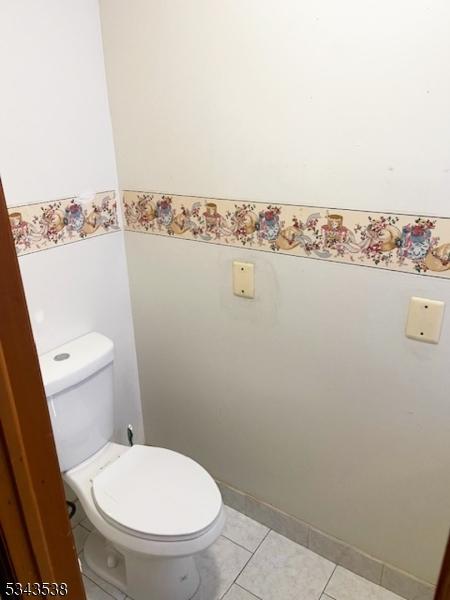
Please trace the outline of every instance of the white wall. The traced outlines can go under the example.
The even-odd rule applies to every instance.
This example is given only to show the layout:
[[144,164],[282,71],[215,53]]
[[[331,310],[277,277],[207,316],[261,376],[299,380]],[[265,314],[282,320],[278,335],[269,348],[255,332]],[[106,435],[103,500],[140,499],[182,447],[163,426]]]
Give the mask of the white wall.
[[101,5],[109,87],[121,184],[132,189],[149,189],[174,193],[373,210],[388,210],[449,215],[450,161],[450,120],[447,116],[450,99],[450,78],[446,77],[450,52],[450,4],[445,0],[427,3],[422,0],[377,1],[247,0],[171,0],[102,0]]
[[[436,579],[450,520],[448,360],[450,353],[450,330],[447,314],[439,346],[420,345],[403,337],[408,298],[415,294],[450,301],[449,282],[408,275],[130,233],[126,236],[148,442],[167,445],[194,456],[218,477],[387,562],[429,581]],[[450,79],[446,76],[450,60],[449,3],[445,0],[357,1],[183,0],[101,0],[102,30],[121,188],[380,211],[450,215],[448,199],[450,190]],[[230,264],[233,258],[252,259],[256,265],[257,300],[249,303],[231,295]]]
[[[128,233],[127,245],[147,442],[172,448],[195,458],[215,476],[388,563],[433,583],[437,576],[450,524],[450,415],[449,388],[450,325],[448,313],[439,346],[414,342],[403,335],[407,308],[411,295],[443,299],[450,307],[450,289],[447,281],[268,253],[222,247],[150,235]],[[231,295],[231,263],[234,259],[255,262],[256,300],[248,301]]]
[[[1,93],[0,98],[0,171],[8,204],[13,205],[51,201],[89,191],[114,190],[117,186],[114,151],[105,78],[97,0],[43,0],[32,2],[18,0],[0,4]],[[116,425],[118,438],[126,439],[124,428],[129,421],[136,425],[138,437],[142,437],[141,410],[123,237],[120,232],[20,257],[20,265],[37,347],[40,354],[91,330],[97,330],[111,337],[116,345]]]

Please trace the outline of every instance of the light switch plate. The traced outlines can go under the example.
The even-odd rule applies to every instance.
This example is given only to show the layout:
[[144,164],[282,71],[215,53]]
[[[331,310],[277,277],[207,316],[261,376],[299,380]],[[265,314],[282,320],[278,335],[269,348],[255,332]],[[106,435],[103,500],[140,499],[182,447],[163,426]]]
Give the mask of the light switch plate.
[[406,328],[406,335],[413,339],[425,342],[437,344],[439,341],[445,304],[441,301],[432,300],[418,297],[412,297],[410,301],[409,309]]
[[246,298],[254,298],[254,264],[250,263],[234,261],[233,264],[233,291],[235,295]]

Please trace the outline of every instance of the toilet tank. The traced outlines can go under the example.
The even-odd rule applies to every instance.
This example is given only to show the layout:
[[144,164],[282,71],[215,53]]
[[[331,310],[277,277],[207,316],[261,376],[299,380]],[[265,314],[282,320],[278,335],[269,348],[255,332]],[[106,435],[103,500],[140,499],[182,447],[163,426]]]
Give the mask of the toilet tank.
[[92,332],[40,356],[40,364],[61,472],[66,471],[78,465],[99,450],[113,437],[113,341],[98,333]]

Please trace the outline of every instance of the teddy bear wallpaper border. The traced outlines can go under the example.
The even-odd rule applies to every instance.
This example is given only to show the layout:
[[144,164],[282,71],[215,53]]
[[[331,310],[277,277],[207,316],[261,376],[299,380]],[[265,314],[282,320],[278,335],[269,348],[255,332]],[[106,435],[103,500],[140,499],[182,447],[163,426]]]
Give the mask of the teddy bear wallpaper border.
[[50,202],[20,205],[8,208],[9,217],[16,250],[19,256],[34,252],[48,249],[120,230],[118,215],[118,209],[114,191],[98,192],[88,201],[78,197],[71,197]]
[[[450,218],[348,210],[341,210],[279,203],[271,204],[127,190],[123,192],[123,207],[125,227],[128,231],[175,237],[204,242],[285,254],[436,277],[450,278]],[[17,254],[22,255],[51,248],[120,230],[115,191],[97,192],[92,200],[86,201],[79,197],[72,197],[44,203],[28,204],[9,207],[10,222]]]
[[249,202],[127,190],[122,193],[125,227],[127,231],[169,236],[217,244],[272,252],[403,272],[445,278],[450,278],[450,218],[405,215],[399,214],[330,209],[298,205]]

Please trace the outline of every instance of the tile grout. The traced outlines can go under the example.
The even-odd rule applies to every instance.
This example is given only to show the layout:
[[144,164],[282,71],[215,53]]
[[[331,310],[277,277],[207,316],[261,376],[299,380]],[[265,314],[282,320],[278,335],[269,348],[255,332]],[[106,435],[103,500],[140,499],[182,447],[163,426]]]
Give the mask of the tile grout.
[[[113,596],[108,592],[92,579],[87,575],[84,573],[82,573],[82,577],[84,577],[87,579],[94,585],[98,588],[104,593],[106,594],[114,600],[116,600],[114,596]],[[126,596],[124,596],[124,600],[125,600]]]
[[235,583],[237,578],[238,578],[252,558],[253,558],[254,554],[250,552],[250,555],[243,566],[238,573],[235,578],[230,584],[223,594],[220,596],[219,600],[223,600],[230,590]]
[[269,534],[272,530],[271,528],[268,528],[268,530],[260,542],[257,547],[252,554],[252,557],[257,552],[268,536]]
[[[100,584],[95,581],[85,573],[82,573],[82,575],[88,579],[95,585],[102,590],[102,591],[115,600],[116,600],[115,596],[114,596],[100,585]],[[123,600],[125,600],[126,596],[125,594],[123,597]],[[101,580],[106,582],[104,583],[109,583],[104,580],[103,579]]]
[[[397,567],[383,561],[383,560],[367,554],[359,549],[329,534],[324,532],[301,520],[297,519],[289,514],[285,514],[289,519],[303,523],[307,528],[306,542],[290,536],[276,528],[272,529],[296,543],[308,549],[316,555],[330,560],[327,555],[319,552],[312,547],[312,533],[316,533],[338,545],[340,549],[351,550],[358,558],[362,558],[381,567],[381,572],[376,579],[370,572],[370,565],[354,566],[348,568],[340,562],[341,558],[337,561],[331,561],[368,581],[373,583],[388,591],[398,593],[399,586],[405,588],[403,592],[407,600],[412,600],[419,592],[408,591],[408,586],[420,586],[424,597],[428,600],[432,599],[436,586],[429,581],[425,581],[401,570]],[[252,499],[258,506],[267,508],[272,519],[279,515],[284,515],[283,511],[254,497],[247,493],[237,489],[222,481],[218,480],[219,487],[227,499],[224,503],[228,506],[261,524],[266,525],[248,509],[248,500]],[[385,584],[385,575],[391,569],[400,581],[394,584]]]
[[[84,572],[81,569],[81,565],[80,567],[80,572],[82,576],[82,577],[86,577],[89,581],[97,587],[103,592],[115,600],[116,600],[116,598]],[[77,557],[81,562],[81,557],[82,553],[84,555],[84,550],[85,540],[80,551],[77,555]],[[104,580],[100,576],[100,579],[106,583],[109,583]],[[122,599],[125,600],[126,596],[125,594]],[[91,532],[90,531],[83,527],[87,531]],[[79,523],[76,527],[79,525],[82,526]],[[113,584],[108,584],[111,585]],[[119,588],[114,588],[117,589]],[[84,560],[84,556],[83,557]]]
[[[97,583],[87,576],[84,576],[90,580],[92,584],[93,584],[102,591],[106,595],[114,600],[116,600],[117,599],[113,596],[103,588],[97,584]],[[124,600],[125,600],[125,596],[124,595]]]
[[232,539],[227,536],[223,534],[221,534],[221,536],[234,544],[245,550],[253,555],[256,550],[253,551]]
[[[245,563],[229,586],[219,600],[223,600],[230,590],[234,584],[238,585],[237,580],[241,574],[247,566],[263,543],[267,537],[271,530],[272,529],[268,529],[262,540],[260,542],[257,547],[253,552],[249,551],[250,555],[248,559]],[[249,593],[253,593],[250,590]]]
[[259,600],[264,600],[259,596],[258,596],[246,588],[236,582],[232,583],[235,585],[246,592],[250,594]]
[[333,570],[324,587],[319,597],[319,599],[321,598],[324,593],[326,593],[326,590],[332,578],[335,573],[338,566],[338,564],[333,562],[334,566]]
[[385,587],[382,585],[385,571],[386,567],[386,564],[384,563],[382,563],[382,566],[380,580],[379,584],[381,587]]
[[[241,543],[221,533],[221,537],[232,544],[248,553],[246,560],[224,592],[216,600],[226,600],[227,595],[229,594],[234,586],[249,594],[257,600],[263,600],[262,598],[249,589],[238,583],[238,580],[267,539],[271,532],[277,533],[276,531],[247,514],[231,507],[235,511],[267,529],[254,550],[248,548]],[[82,572],[83,577],[92,585],[99,589],[109,598],[115,600],[128,600],[126,594],[105,580],[99,577],[100,583],[87,574]],[[337,600],[334,594],[328,593],[327,589],[340,563],[327,559],[334,566],[323,588],[317,596],[317,600]],[[72,528],[73,533],[80,526],[79,532],[85,531],[86,536],[84,539],[78,556],[80,560],[83,555],[85,543],[87,535],[92,532],[81,521]],[[307,546],[303,544],[285,536],[289,540],[301,547],[306,548],[316,556],[320,557],[322,556],[310,548],[311,527],[308,527]],[[384,589],[381,583],[386,569],[386,565],[382,564],[380,582],[371,581],[365,577],[360,575],[364,579]],[[121,594],[118,599],[116,595],[102,586],[103,581],[105,585],[110,585],[114,591]]]

